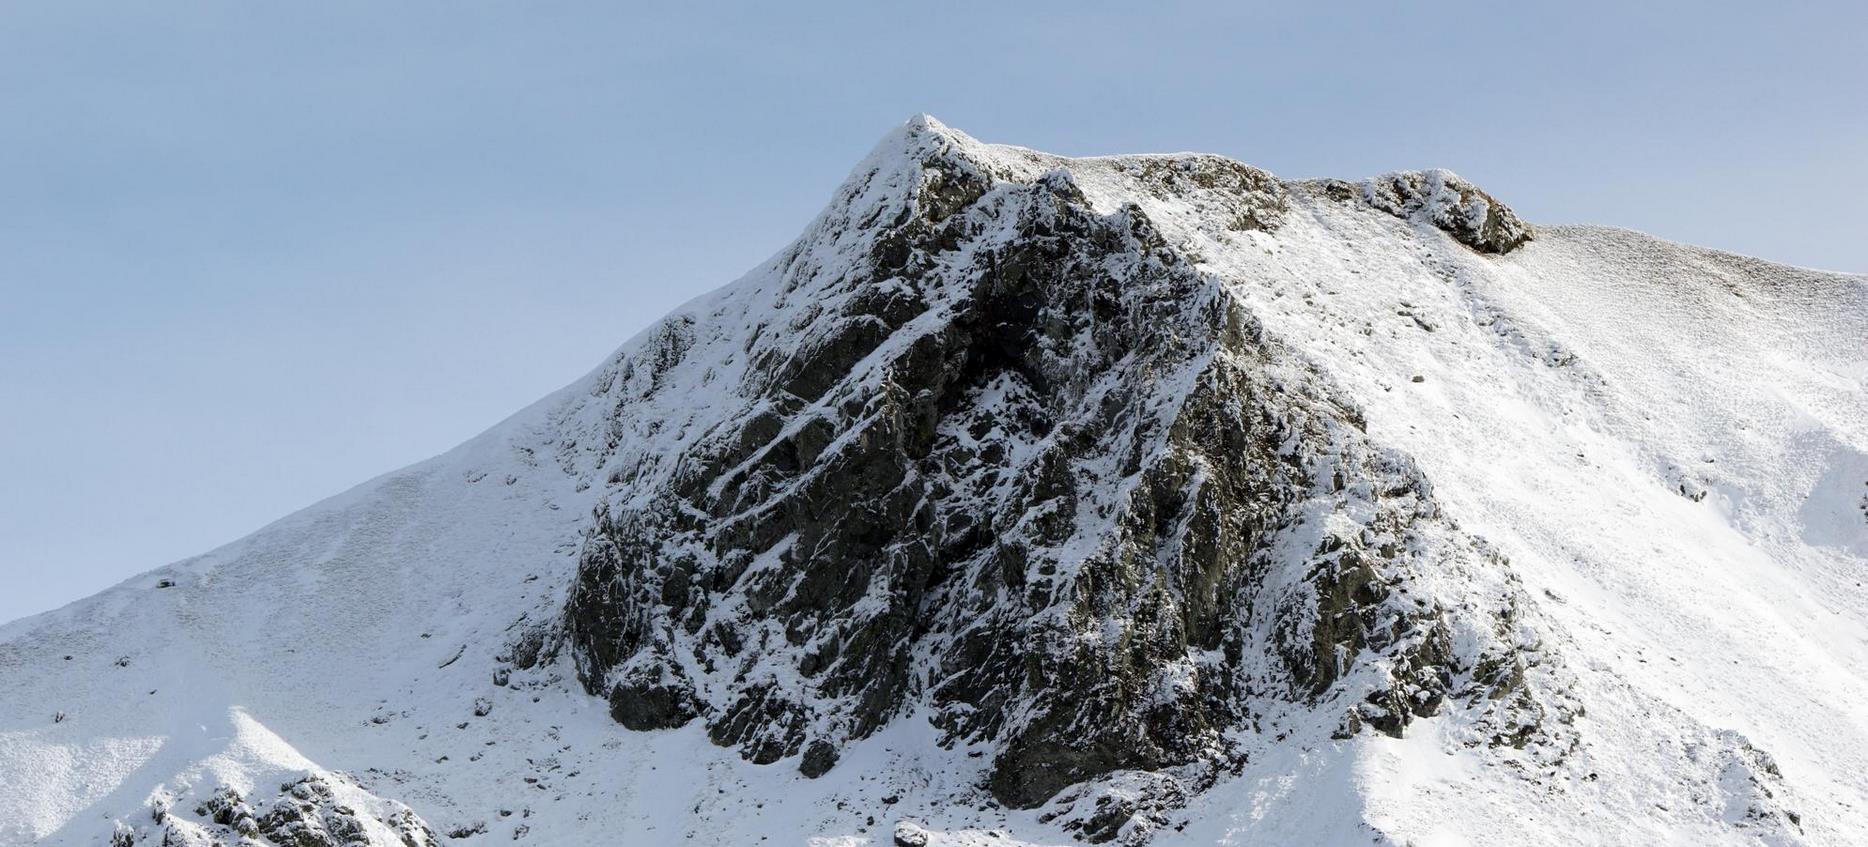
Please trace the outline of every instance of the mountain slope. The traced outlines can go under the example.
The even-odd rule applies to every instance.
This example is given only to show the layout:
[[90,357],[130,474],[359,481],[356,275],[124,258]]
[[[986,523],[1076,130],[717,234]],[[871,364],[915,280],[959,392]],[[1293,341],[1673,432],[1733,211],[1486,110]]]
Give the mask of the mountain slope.
[[1066,158],[980,143],[923,117],[885,138],[798,242],[743,279],[678,310],[585,378],[450,453],[364,485],[234,543],[0,633],[0,843],[197,843],[308,832],[384,844],[487,839],[861,843],[927,835],[935,843],[1067,843],[1072,837],[1177,843],[1845,843],[1868,824],[1863,567],[1868,559],[1868,283],[1592,227],[1528,227],[1482,191],[1443,171],[1293,183],[1216,156]]

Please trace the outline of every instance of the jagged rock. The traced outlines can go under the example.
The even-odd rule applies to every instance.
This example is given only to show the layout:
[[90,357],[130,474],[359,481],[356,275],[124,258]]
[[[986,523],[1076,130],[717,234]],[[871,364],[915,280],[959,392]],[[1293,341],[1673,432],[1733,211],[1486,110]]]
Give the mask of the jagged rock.
[[[1517,733],[1560,733],[1536,698],[1488,699],[1496,677],[1479,666],[1523,669],[1535,648],[1510,641],[1517,590],[1489,552],[1445,521],[1413,464],[1366,442],[1359,411],[1165,239],[1138,206],[1096,211],[1066,171],[1045,169],[1020,182],[964,156],[947,137],[922,126],[907,137],[908,171],[860,173],[811,236],[783,260],[782,298],[794,306],[750,319],[783,324],[783,333],[755,334],[729,395],[739,410],[677,450],[612,474],[609,505],[597,511],[565,613],[565,631],[583,681],[627,728],[660,729],[702,719],[711,738],[762,764],[803,753],[800,769],[815,777],[833,766],[839,746],[872,733],[914,702],[929,710],[946,743],[990,743],[989,788],[1006,806],[1035,808],[1071,786],[1120,772],[1215,771],[1240,756],[1224,730],[1280,704],[1358,703],[1359,725],[1392,735],[1451,703]],[[1261,172],[1211,157],[1147,159],[1132,177],[1167,192],[1180,186],[1233,198],[1244,230],[1272,228],[1288,204],[1283,186]],[[651,394],[706,343],[710,328],[685,316],[666,323],[615,380]],[[1148,801],[1109,803],[1079,825],[1089,837],[1112,837],[1130,818],[1190,793],[1177,776]],[[1415,579],[1422,570],[1473,574],[1471,596],[1441,597]],[[1465,186],[1438,176],[1409,209]],[[1475,231],[1494,244],[1507,211],[1498,206]],[[826,248],[861,258],[829,278]],[[1310,553],[1294,560],[1275,554],[1309,537]]]
[[[185,819],[163,806],[158,806],[154,826],[140,831],[119,821],[111,847],[311,847],[440,847],[441,841],[434,831],[405,805],[368,796],[356,788],[330,775],[313,775],[279,786],[279,794],[268,803],[258,804],[231,787],[222,786],[195,805],[193,820]],[[376,808],[366,810],[351,804],[366,801]]]
[[1532,228],[1509,209],[1486,192],[1449,171],[1436,169],[1393,173],[1365,182],[1362,187],[1362,197],[1371,206],[1404,219],[1422,222],[1443,230],[1460,242],[1482,253],[1508,253],[1533,238]]
[[1202,217],[1222,221],[1226,229],[1233,231],[1275,231],[1289,208],[1289,191],[1283,183],[1267,172],[1218,155],[1136,156],[1122,167],[1142,189],[1159,198],[1170,198],[1189,203]]
[[1170,824],[1166,812],[1184,804],[1194,789],[1205,788],[1205,782],[1189,784],[1171,774],[1142,771],[1124,771],[1065,791],[1050,801],[1040,818],[1054,823],[1090,843],[1142,844],[1155,831]]
[[812,742],[805,750],[799,766],[801,774],[814,779],[828,772],[836,763],[840,757],[837,747],[829,741],[820,738]]

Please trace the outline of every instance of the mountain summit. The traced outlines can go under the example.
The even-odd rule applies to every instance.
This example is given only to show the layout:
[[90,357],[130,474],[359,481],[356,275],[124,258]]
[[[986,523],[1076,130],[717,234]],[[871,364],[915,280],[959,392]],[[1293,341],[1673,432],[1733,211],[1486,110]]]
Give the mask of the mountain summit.
[[0,843],[147,845],[730,844],[1694,843],[1845,844],[1868,822],[1868,426],[1868,278],[1804,271],[1604,228],[1530,226],[1489,193],[1443,169],[1297,182],[1209,154],[1072,159],[981,142],[920,116],[885,137],[798,240],[753,272],[652,325],[586,377],[447,454],[362,485],[231,544],[0,632]]

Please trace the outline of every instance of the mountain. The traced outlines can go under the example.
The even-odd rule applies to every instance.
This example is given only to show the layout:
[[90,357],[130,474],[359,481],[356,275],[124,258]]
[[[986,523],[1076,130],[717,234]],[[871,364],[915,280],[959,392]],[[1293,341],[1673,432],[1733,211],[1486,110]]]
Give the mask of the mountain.
[[886,136],[796,242],[737,282],[691,302],[633,339],[589,375],[446,454],[361,485],[221,549],[153,571],[87,600],[0,629],[0,843],[152,845],[724,844],[1853,844],[1868,823],[1868,278],[1792,268],[1602,227],[1529,225],[1488,193],[1447,171],[1399,172],[1364,181],[1286,180],[1223,157],[1190,154],[1073,159],[982,143],[922,116]]

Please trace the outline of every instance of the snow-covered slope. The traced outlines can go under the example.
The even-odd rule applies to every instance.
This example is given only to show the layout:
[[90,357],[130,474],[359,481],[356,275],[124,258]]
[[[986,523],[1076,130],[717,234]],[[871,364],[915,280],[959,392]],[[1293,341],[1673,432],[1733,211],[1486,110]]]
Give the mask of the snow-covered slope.
[[681,308],[583,379],[447,454],[375,480],[224,547],[0,632],[0,844],[585,843],[1059,844],[1083,837],[1178,843],[1850,844],[1868,825],[1868,278],[1806,271],[1598,227],[1526,227],[1496,200],[1445,171],[1399,173],[1360,183],[1282,180],[1216,156],[1065,158],[979,142],[922,117],[885,138],[797,243],[739,281]]

